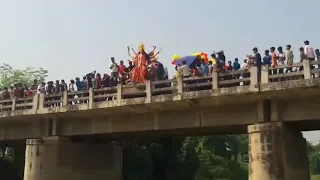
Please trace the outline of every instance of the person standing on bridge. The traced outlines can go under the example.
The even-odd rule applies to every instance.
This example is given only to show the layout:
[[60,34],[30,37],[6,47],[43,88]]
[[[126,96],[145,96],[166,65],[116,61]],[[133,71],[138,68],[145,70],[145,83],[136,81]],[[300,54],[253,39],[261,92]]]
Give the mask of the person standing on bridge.
[[38,80],[36,79],[34,79],[33,83],[30,87],[29,89],[33,91],[36,91],[38,86]]
[[[318,61],[320,61],[320,53],[319,49],[316,49],[315,52],[317,62]],[[318,66],[318,69],[320,69],[320,64],[316,65]],[[320,77],[320,75],[318,72],[318,77]]]
[[72,79],[71,78],[69,85],[69,92],[77,92],[77,87],[74,80]]
[[86,90],[87,89],[93,88],[93,80],[96,74],[96,70],[94,70],[94,71],[85,75],[84,80],[86,86]]
[[228,71],[232,72],[233,70],[232,62],[230,61],[228,61],[226,67],[225,65],[225,70]]
[[293,72],[292,67],[293,63],[294,59],[294,55],[292,50],[291,49],[291,45],[287,45],[286,47],[287,51],[287,65],[291,66],[290,68],[289,66],[286,70],[286,73],[290,72],[288,71]]
[[262,59],[257,47],[255,47],[252,49],[254,54],[255,55],[251,56],[249,54],[248,58],[252,60],[253,60],[254,65],[257,66],[258,76],[258,81],[260,81],[261,73],[261,69],[262,61],[261,61]]
[[113,57],[111,57],[111,64],[110,62],[109,67],[111,70],[111,78],[113,78],[117,79],[119,74],[119,65],[115,62],[115,58]]
[[[270,67],[271,65],[271,57],[269,53],[269,50],[265,50],[265,57],[264,55],[262,64],[265,66],[266,66]],[[271,74],[271,70],[270,69],[268,73],[269,73],[270,76]]]
[[224,67],[220,65],[222,64],[220,61],[217,57],[216,54],[216,52],[213,52],[211,55],[211,57],[212,61],[210,62],[214,61],[213,65],[213,69],[214,69],[219,72],[222,71],[219,69]]
[[304,54],[305,54],[307,59],[311,61],[315,60],[315,53],[313,49],[310,45],[308,40],[307,40],[303,43],[305,44],[304,49]]
[[1,100],[6,100],[10,99],[10,94],[7,87],[4,87],[2,91],[1,92]]
[[47,92],[46,91],[46,83],[44,82],[43,82],[38,86],[37,90],[39,95],[40,94]]
[[226,61],[226,57],[223,50],[222,50],[218,52],[217,51],[217,56],[220,64],[221,66],[221,68],[225,68]]
[[181,73],[183,76],[183,78],[187,78],[191,76],[190,70],[187,64],[186,65],[186,61],[182,61],[182,66],[178,67],[177,70],[183,73]]
[[[280,45],[277,49],[278,51],[278,55],[277,57],[278,61],[278,65],[285,65],[286,56],[284,52],[283,51],[282,47]],[[279,74],[283,74],[284,73],[284,69],[282,68],[279,69]]]
[[315,52],[317,60],[320,61],[320,53],[319,49],[316,49]]
[[237,59],[236,57],[233,63],[233,69],[236,71],[240,69],[240,65],[238,61],[238,57]]
[[81,79],[78,77],[76,77],[75,80],[76,80],[75,83],[77,90],[78,91],[83,91],[85,88],[84,82],[79,80]]
[[33,91],[30,90],[32,89],[29,89],[25,84],[24,89],[24,97],[32,97],[34,95]]
[[[301,47],[299,49],[300,60],[301,64],[306,57],[305,52],[304,54],[304,49],[305,48]],[[299,69],[299,71],[303,71],[303,66],[300,66]]]
[[244,59],[243,64],[242,62],[240,70],[248,70],[249,68],[247,60],[248,61],[247,59]]
[[127,73],[133,72],[131,71],[134,69],[134,65],[133,62],[128,60],[129,61],[128,64],[129,64],[126,70]]
[[[238,61],[238,57],[237,59],[236,57],[233,63],[233,69],[234,71],[238,71],[240,68],[241,67]],[[235,74],[234,77],[235,79],[239,79],[240,78],[240,74]]]
[[200,69],[202,77],[203,76],[207,76],[209,72],[208,65],[204,60],[201,60]]
[[[275,51],[275,47],[271,47],[270,49],[271,55],[271,66],[274,68],[278,65],[277,60],[277,56]],[[277,69],[273,69],[272,72],[273,76],[275,74],[277,74]]]
[[[304,49],[304,53],[307,59],[307,60],[312,61],[316,60],[315,59],[315,53],[313,49],[310,45],[308,40],[307,40],[303,43],[305,44]],[[314,69],[314,65],[310,65],[310,68],[313,69]],[[314,77],[314,74],[311,75]]]
[[61,81],[60,90],[61,92],[68,91],[68,86],[66,82],[64,82],[66,81],[62,79]]
[[52,90],[54,94],[59,94],[61,91],[61,85],[59,80],[56,80],[53,90]]
[[263,63],[261,63],[265,66],[271,66],[271,57],[269,53],[269,50],[265,50],[265,56],[263,58]]

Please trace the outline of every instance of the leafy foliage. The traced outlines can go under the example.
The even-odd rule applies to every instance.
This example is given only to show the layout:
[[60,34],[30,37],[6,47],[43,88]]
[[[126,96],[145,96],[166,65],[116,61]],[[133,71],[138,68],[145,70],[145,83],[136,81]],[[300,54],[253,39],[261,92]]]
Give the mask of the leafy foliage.
[[21,83],[27,85],[31,85],[34,80],[35,79],[36,79],[40,82],[44,81],[47,76],[48,72],[48,71],[43,68],[36,68],[28,67],[25,69],[15,69],[11,66],[8,64],[4,64],[0,66],[0,86],[3,87],[8,87],[16,83]]
[[[16,142],[9,144],[11,145],[0,143],[0,179],[9,179],[13,180],[17,179],[18,180],[23,179],[24,162],[25,148],[25,142],[18,141],[20,142]],[[25,85],[31,85],[36,78],[40,82],[44,81],[47,76],[48,71],[43,68],[34,68],[28,67],[24,69],[15,69],[8,64],[0,65],[0,87],[8,87],[16,83],[21,83]]]
[[320,174],[320,144],[314,145],[314,146],[310,143],[308,141],[307,145],[307,149],[309,157],[310,169],[311,173],[314,174]]

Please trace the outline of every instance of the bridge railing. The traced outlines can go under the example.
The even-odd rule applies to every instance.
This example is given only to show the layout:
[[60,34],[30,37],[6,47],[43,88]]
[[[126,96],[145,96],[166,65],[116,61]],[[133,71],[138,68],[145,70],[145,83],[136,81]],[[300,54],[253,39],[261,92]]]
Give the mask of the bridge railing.
[[[185,93],[204,90],[224,92],[222,90],[226,88],[232,88],[236,90],[238,88],[246,88],[250,91],[259,91],[259,83],[267,83],[282,80],[290,80],[298,78],[310,79],[316,74],[320,74],[320,68],[314,69],[310,68],[311,65],[320,65],[319,61],[305,61],[301,63],[296,63],[291,66],[285,65],[278,66],[274,68],[265,66],[262,67],[261,74],[261,78],[260,80],[257,67],[252,67],[248,70],[243,70],[221,73],[217,72],[213,72],[211,76],[183,78],[181,77],[167,80],[155,81],[148,81],[145,83],[123,85],[119,84],[117,86],[99,89],[94,89],[90,88],[89,90],[74,92],[67,92],[56,94],[44,94],[36,95],[32,98],[25,98],[0,101],[0,115],[9,112],[14,112],[18,114],[22,111],[24,115],[27,109],[30,114],[36,114],[38,109],[49,109],[67,106],[71,108],[80,109],[82,108],[87,109],[125,105],[123,100],[127,100],[135,98],[134,101],[144,103],[149,103],[154,101],[160,95],[172,95],[175,100],[177,96],[179,100],[184,92]],[[271,73],[270,71],[291,68],[293,67],[299,68],[303,66],[303,71],[299,71],[280,74]]]
[[[320,61],[314,61],[304,60],[303,62],[295,63],[291,65],[281,65],[274,67],[266,66],[262,66],[261,75],[261,83],[263,84],[271,82],[276,82],[289,80],[304,79],[310,79],[320,73],[320,71],[319,67]],[[317,65],[317,67],[314,66]]]
[[15,98],[10,100],[6,100],[0,101],[0,113],[16,112],[17,113],[23,111],[23,115],[28,109],[30,114],[36,114],[38,109],[51,108],[66,106],[71,106],[84,105],[85,108],[92,108],[96,105],[108,103],[113,106],[116,104],[120,105],[123,99],[141,98],[145,103],[152,102],[152,97],[160,95],[180,95],[184,92],[189,92],[203,90],[216,90],[222,88],[257,85],[258,81],[257,77],[257,68],[252,66],[249,70],[228,72],[221,73],[213,71],[212,76],[197,77],[183,78],[181,77],[173,79],[157,81],[148,81],[145,83],[123,85],[119,84],[117,86],[99,89],[94,89],[90,88],[89,90],[74,92],[67,92],[55,94],[37,94],[33,97],[23,98],[19,99]]
[[0,103],[0,116],[1,118],[2,114],[14,113],[19,114],[19,112],[26,112],[23,114],[36,114],[37,108],[38,108],[39,98],[38,100],[39,96],[37,95],[36,95],[32,97],[20,98],[16,98],[5,100],[1,100]]
[[[309,61],[310,64],[312,68],[310,68],[310,75],[312,75],[308,78],[315,77],[316,77],[316,74],[319,78],[320,68],[320,61],[311,61],[311,62]],[[317,67],[314,66],[317,65]]]

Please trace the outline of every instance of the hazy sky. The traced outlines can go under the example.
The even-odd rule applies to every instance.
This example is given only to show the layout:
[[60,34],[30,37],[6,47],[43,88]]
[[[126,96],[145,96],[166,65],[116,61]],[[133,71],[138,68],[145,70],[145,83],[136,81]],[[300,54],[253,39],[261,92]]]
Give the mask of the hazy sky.
[[[250,54],[253,47],[258,47],[261,53],[271,46],[284,46],[290,43],[296,52],[305,40],[309,40],[314,49],[320,47],[319,24],[319,14],[320,0],[203,0],[199,1],[189,0],[163,0],[159,1],[153,0],[0,0],[0,63],[8,63],[17,68],[22,68],[28,66],[43,67],[49,70],[49,76],[50,80],[63,79],[68,79],[83,75],[90,71],[96,70],[101,73],[109,72],[108,65],[110,57],[114,56],[118,60],[127,60],[126,45],[136,48],[141,41],[145,44],[147,49],[151,49],[152,45],[163,48],[160,59],[169,69],[172,74],[173,70],[171,63],[172,54],[189,55],[196,52],[202,51],[210,53],[214,50],[224,50],[229,61],[237,57],[242,60],[246,54]],[[317,135],[309,133],[307,138],[312,140],[319,139]]]

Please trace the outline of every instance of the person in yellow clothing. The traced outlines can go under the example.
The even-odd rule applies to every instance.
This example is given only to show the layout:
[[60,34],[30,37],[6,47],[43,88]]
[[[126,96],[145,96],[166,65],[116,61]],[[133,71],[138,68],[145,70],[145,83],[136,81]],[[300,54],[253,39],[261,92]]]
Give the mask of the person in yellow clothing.
[[216,56],[216,54],[212,53],[211,55],[211,59],[210,57],[209,62],[213,63],[212,64],[212,70],[217,70],[221,67],[219,65],[221,64],[219,60]]
[[176,71],[176,76],[174,77],[178,77],[176,78],[183,76],[182,70],[179,70],[177,66],[175,67]]
[[215,62],[217,61],[213,58],[209,58],[211,59],[207,60],[213,64],[217,63]]

